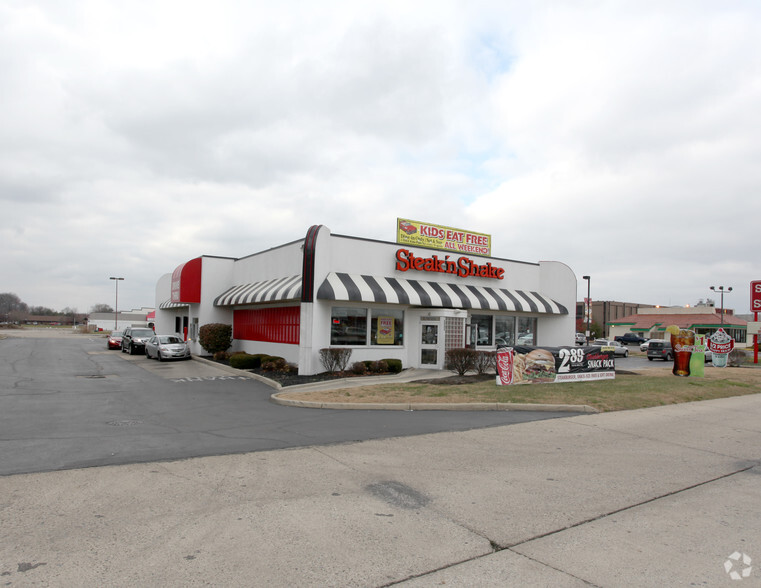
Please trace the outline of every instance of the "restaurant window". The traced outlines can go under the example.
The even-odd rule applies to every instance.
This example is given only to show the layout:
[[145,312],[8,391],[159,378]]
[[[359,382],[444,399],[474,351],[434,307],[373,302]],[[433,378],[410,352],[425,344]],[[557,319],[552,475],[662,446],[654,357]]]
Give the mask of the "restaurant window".
[[371,313],[370,345],[403,345],[403,324],[404,312],[399,310],[381,309],[370,309]]
[[471,315],[471,324],[476,325],[477,341],[477,346],[490,346],[493,344],[492,329],[492,322],[493,317],[488,315]]
[[515,325],[516,321],[515,317],[507,316],[497,316],[495,319],[495,344],[498,346],[513,346],[515,343]]
[[519,345],[526,345],[531,346],[536,345],[536,331],[537,319],[529,317],[518,317],[517,321],[518,327],[518,337],[516,343]]
[[363,308],[339,307],[333,307],[331,315],[331,345],[352,345],[354,346],[367,344],[367,309]]
[[361,345],[396,346],[403,346],[404,318],[404,312],[399,310],[372,308],[333,307],[331,314],[331,345],[348,345],[357,346]]

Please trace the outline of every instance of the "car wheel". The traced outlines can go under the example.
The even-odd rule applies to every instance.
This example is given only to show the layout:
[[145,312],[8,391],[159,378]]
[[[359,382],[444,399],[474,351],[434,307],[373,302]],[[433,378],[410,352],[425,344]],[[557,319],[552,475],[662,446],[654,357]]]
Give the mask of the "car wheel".
[[134,345],[132,344],[130,344],[129,347],[129,353],[130,355],[134,355],[135,353]]
[[628,358],[628,350],[626,350],[624,354],[625,359],[627,356]]
[[159,362],[163,362],[164,360],[164,358],[162,356],[160,351],[158,351],[157,354],[157,359]]
[[670,353],[666,355],[665,361],[672,361],[673,359],[672,355]]
[[653,358],[651,357],[646,358],[649,360],[647,361],[653,361]]

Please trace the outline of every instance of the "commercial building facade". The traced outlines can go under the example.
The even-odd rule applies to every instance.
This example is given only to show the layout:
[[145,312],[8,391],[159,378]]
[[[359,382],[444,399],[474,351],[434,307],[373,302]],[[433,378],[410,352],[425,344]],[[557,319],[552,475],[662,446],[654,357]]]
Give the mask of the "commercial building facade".
[[351,361],[400,359],[404,367],[443,368],[446,350],[470,345],[478,349],[495,349],[497,344],[572,345],[576,319],[571,311],[576,299],[576,276],[561,262],[527,262],[442,251],[438,249],[334,234],[322,224],[309,228],[305,238],[241,258],[202,256],[185,262],[158,280],[156,288],[156,332],[185,334],[195,354],[204,354],[197,340],[200,327],[211,322],[233,325],[233,350],[277,355],[298,366],[301,375],[323,372],[319,350],[331,347],[351,348]]
[[658,307],[640,308],[637,313],[611,321],[608,326],[611,338],[630,332],[636,333],[647,339],[665,339],[669,337],[666,331],[668,326],[674,325],[682,329],[694,330],[696,334],[710,336],[720,328],[724,329],[735,341],[738,347],[746,347],[748,341],[747,336],[747,321],[726,310],[723,318],[720,311],[712,306],[695,306],[693,307]]

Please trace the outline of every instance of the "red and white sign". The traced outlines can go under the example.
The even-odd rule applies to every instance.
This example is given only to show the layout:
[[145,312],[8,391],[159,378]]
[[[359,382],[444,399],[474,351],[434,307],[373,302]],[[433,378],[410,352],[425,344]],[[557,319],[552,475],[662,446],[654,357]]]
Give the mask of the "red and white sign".
[[708,340],[708,346],[712,353],[719,354],[727,354],[731,352],[734,347],[734,339],[725,332],[723,328],[719,328]]
[[751,312],[761,312],[761,280],[757,280],[750,283],[751,290],[750,307]]
[[514,353],[513,348],[502,348],[497,351],[497,385],[509,385],[513,384],[513,375]]

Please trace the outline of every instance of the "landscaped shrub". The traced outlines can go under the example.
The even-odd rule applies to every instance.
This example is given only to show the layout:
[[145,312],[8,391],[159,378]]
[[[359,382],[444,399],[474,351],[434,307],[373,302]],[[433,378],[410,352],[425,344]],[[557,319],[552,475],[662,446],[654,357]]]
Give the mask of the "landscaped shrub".
[[474,360],[474,369],[479,374],[484,374],[496,368],[496,352],[490,351],[477,351]]
[[232,325],[217,323],[211,323],[200,326],[199,335],[199,343],[204,350],[211,354],[221,351],[226,351],[232,344]]
[[374,362],[374,372],[379,373],[386,373],[388,370],[388,365],[384,360],[380,360],[376,362]]
[[352,353],[352,349],[340,348],[324,348],[320,350],[320,360],[326,371],[331,373],[343,371],[346,369]]
[[356,362],[352,364],[351,372],[358,375],[364,375],[368,370],[366,363],[368,362],[363,362],[359,361],[361,362]]
[[402,361],[398,359],[393,359],[389,358],[389,359],[380,360],[385,362],[387,366],[387,371],[391,373],[400,373],[402,370]]
[[230,356],[229,362],[231,367],[238,369],[257,369],[261,364],[260,358],[246,353],[237,353]]
[[288,371],[288,363],[284,358],[276,356],[269,356],[271,357],[261,358],[261,366],[262,370],[267,371],[274,371],[283,372]]
[[461,376],[470,371],[475,369],[475,358],[477,354],[475,350],[467,348],[459,348],[455,349],[451,349],[446,352],[445,361],[445,367]]
[[213,354],[213,359],[216,361],[222,361],[229,360],[231,354],[226,351],[218,351]]

